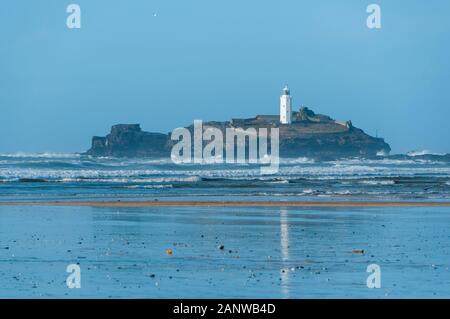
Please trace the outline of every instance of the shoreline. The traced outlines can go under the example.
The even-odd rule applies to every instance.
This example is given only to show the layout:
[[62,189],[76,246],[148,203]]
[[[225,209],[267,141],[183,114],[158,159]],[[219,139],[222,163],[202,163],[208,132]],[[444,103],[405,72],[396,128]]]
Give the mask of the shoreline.
[[450,207],[450,202],[416,202],[388,201],[384,202],[366,201],[338,201],[334,202],[330,201],[43,201],[41,202],[0,202],[0,206],[66,206],[111,207],[303,207],[307,208],[314,207],[328,207],[332,208],[337,207],[349,208],[354,207],[371,207],[375,208],[384,207]]

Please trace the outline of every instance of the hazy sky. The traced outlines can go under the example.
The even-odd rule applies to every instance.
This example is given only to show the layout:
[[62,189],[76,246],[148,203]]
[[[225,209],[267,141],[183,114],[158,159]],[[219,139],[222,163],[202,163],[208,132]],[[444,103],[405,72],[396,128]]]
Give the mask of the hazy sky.
[[[194,119],[211,120],[225,120],[235,117],[248,117],[258,114],[278,114],[279,93],[285,83],[289,84],[296,109],[303,104],[318,112],[343,120],[351,119],[355,125],[374,135],[377,130],[391,145],[395,153],[417,149],[428,149],[438,152],[450,152],[450,2],[417,0],[375,1],[349,0],[220,0],[69,0],[4,0],[0,5],[0,152],[81,151],[88,150],[92,135],[105,135],[114,123],[140,123],[145,130],[167,132],[177,127],[191,124]],[[381,4],[382,13],[382,30],[372,30],[366,27],[366,6],[371,3]],[[66,7],[71,3],[80,4],[82,29],[68,29],[66,25]]]

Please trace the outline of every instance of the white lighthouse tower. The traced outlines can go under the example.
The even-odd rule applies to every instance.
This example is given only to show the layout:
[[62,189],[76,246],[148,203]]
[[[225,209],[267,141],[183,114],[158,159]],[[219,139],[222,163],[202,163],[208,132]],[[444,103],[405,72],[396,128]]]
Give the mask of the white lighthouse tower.
[[280,97],[280,123],[283,124],[290,124],[292,123],[291,119],[292,109],[292,98],[290,95],[290,91],[287,85],[283,88],[283,92],[281,96]]

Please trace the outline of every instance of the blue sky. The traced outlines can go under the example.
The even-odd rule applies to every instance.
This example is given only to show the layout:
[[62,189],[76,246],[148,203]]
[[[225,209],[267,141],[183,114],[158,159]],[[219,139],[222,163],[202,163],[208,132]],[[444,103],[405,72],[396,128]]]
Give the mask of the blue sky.
[[[87,150],[92,135],[105,135],[114,123],[140,123],[145,130],[167,132],[177,127],[191,124],[194,119],[217,120],[277,113],[280,91],[287,82],[291,88],[296,109],[302,104],[338,119],[351,119],[355,125],[374,135],[377,130],[391,145],[395,153],[417,149],[427,149],[438,152],[450,152],[450,41],[450,2],[446,1],[276,0],[160,0],[107,1],[103,0],[42,0],[38,1],[8,0],[1,3],[0,19],[0,152],[36,152],[40,151],[69,152]],[[369,30],[366,25],[366,6],[371,3],[380,4],[382,11],[382,30]],[[80,4],[82,12],[82,29],[72,31],[66,27],[66,7],[71,3]]]

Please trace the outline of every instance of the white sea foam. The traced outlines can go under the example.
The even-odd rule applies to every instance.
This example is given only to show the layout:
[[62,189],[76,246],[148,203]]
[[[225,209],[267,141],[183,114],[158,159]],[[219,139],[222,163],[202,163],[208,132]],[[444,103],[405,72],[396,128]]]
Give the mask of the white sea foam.
[[19,152],[15,153],[0,153],[0,157],[15,158],[65,158],[63,159],[72,158],[78,158],[82,155],[81,154],[73,153],[56,153],[48,152],[38,153],[34,153]]
[[[71,167],[63,164],[71,165],[81,163],[79,158],[69,158],[57,162],[55,168],[47,157],[41,159],[44,163],[50,162],[47,166],[27,167],[27,165],[0,165],[0,178],[7,181],[23,178],[52,180],[70,182],[81,182],[85,181],[100,182],[113,182],[124,183],[136,181],[146,183],[197,182],[203,177],[213,179],[218,178],[238,180],[257,180],[278,183],[288,183],[293,180],[331,180],[340,179],[344,180],[365,179],[373,183],[381,183],[372,181],[374,177],[399,177],[429,176],[450,177],[450,165],[401,165],[397,162],[384,160],[380,161],[370,161],[354,159],[324,163],[311,163],[307,158],[293,159],[289,165],[281,166],[278,174],[267,176],[261,176],[259,167],[252,166],[218,165],[205,166],[193,165],[182,165],[175,168],[167,165],[167,160],[99,160],[84,162],[83,165]],[[25,159],[22,163],[34,163],[36,159]],[[50,156],[49,153],[41,156]],[[403,160],[400,164],[406,164]],[[296,161],[300,163],[291,164]]]
[[391,180],[363,180],[365,181],[361,181],[360,183],[368,185],[394,185],[395,183],[395,181]]
[[327,163],[332,163],[338,165],[358,165],[356,164],[363,165],[403,165],[426,164],[439,164],[443,163],[434,161],[418,159],[392,159],[388,158],[378,159],[365,159],[356,158],[352,159],[346,159],[335,161],[331,161]]
[[446,154],[442,153],[433,153],[432,151],[428,150],[414,150],[416,151],[411,151],[407,153],[407,155],[415,157],[413,156],[433,155],[438,155],[442,156]]
[[171,188],[174,186],[170,184],[166,184],[168,185],[145,185],[144,188],[151,189],[167,188]]
[[181,170],[135,169],[117,169],[113,170],[105,169],[72,169],[10,168],[6,167],[0,168],[0,178],[7,179],[20,178],[61,180],[66,181],[76,181],[102,179],[118,179],[122,182],[133,180],[141,180],[150,179],[150,182],[159,182],[164,179],[167,182],[176,181],[183,181],[179,178],[185,178],[185,181],[198,181],[199,177],[214,178],[221,178],[241,180],[251,180],[272,181],[276,178],[287,181],[301,178],[322,180],[343,179],[352,179],[395,176],[438,175],[441,177],[450,176],[450,167],[446,166],[420,167],[396,167],[357,165],[341,165],[315,166],[306,167],[301,165],[297,166],[281,167],[279,174],[272,176],[261,176],[258,169],[243,169]]
[[174,186],[170,184],[163,184],[165,185],[159,184],[155,184],[157,185],[131,185],[125,186],[122,188],[135,189],[143,188],[148,189],[158,189],[171,188]]
[[168,177],[146,178],[142,178],[138,179],[134,178],[131,179],[126,177],[124,178],[93,178],[89,179],[77,178],[65,178],[61,180],[64,182],[80,182],[103,183],[163,183],[186,182],[197,182],[201,180],[201,178],[196,176],[192,176],[190,177]]
[[285,179],[281,180],[270,181],[270,183],[275,184],[289,184],[289,180]]
[[379,156],[387,156],[390,154],[388,153],[384,150],[381,150],[377,152],[376,155]]
[[298,158],[281,158],[280,160],[280,164],[285,164],[289,165],[294,164],[314,164],[315,162],[314,160],[306,157],[300,157]]
[[350,190],[341,190],[343,191],[338,191],[334,192],[334,194],[339,195],[350,195],[354,194],[353,195],[357,193],[355,192],[352,193]]

